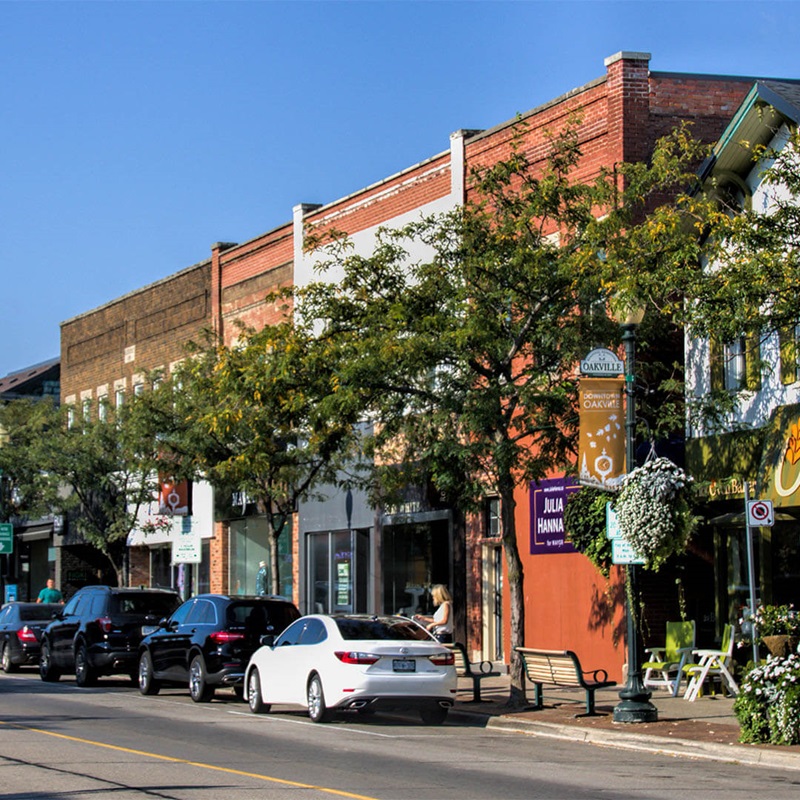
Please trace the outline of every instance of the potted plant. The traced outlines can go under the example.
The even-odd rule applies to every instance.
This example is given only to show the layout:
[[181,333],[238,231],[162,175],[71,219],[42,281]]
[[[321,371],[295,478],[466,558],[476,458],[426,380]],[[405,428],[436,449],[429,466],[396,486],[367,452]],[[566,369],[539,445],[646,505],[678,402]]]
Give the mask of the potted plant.
[[795,611],[793,605],[767,605],[759,606],[751,619],[756,634],[761,640],[772,655],[782,657],[795,652],[800,642],[800,615]]

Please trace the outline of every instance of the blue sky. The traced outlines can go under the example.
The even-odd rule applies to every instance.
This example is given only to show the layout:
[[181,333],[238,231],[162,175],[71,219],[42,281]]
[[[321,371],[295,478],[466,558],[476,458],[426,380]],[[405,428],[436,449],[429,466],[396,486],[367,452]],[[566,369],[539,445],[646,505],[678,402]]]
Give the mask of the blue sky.
[[0,376],[59,355],[59,323],[208,257],[214,241],[245,241],[290,220],[292,206],[302,202],[327,203],[447,149],[451,131],[492,126],[605,74],[603,58],[623,49],[651,52],[651,70],[800,78],[800,2],[568,2],[447,2],[262,1],[14,2],[0,0],[0,230],[3,300],[0,316]]

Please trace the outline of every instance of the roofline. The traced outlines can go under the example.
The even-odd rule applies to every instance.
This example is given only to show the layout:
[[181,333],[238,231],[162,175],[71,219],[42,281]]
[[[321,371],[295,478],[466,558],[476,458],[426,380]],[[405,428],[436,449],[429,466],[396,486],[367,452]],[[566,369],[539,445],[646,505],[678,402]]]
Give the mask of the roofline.
[[769,87],[765,82],[771,80],[782,83],[800,84],[800,80],[762,79],[757,79],[713,147],[711,153],[698,170],[698,176],[702,182],[707,180],[713,170],[719,155],[734,139],[742,123],[759,101],[765,102],[775,109],[786,118],[800,124],[800,110]]
[[166,283],[201,267],[211,264],[211,258],[207,258],[188,267],[182,269],[165,277],[138,288],[98,306],[62,321],[58,325],[63,328],[64,326],[100,311],[111,307],[118,303],[122,302],[138,295],[153,288]]

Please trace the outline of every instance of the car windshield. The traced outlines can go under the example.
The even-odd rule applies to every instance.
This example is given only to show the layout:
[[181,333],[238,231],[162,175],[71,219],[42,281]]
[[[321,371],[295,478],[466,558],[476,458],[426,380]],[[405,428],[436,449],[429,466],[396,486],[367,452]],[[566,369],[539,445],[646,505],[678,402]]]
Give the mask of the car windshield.
[[63,608],[58,604],[36,604],[28,606],[19,606],[20,620],[25,621],[49,621],[56,612]]
[[143,592],[141,593],[128,593],[113,595],[111,602],[111,610],[118,613],[156,616],[160,618],[168,616],[174,611],[180,601],[178,595]]
[[343,639],[348,640],[413,640],[430,642],[431,638],[423,628],[410,620],[398,617],[366,617],[362,618],[342,617],[334,619]]

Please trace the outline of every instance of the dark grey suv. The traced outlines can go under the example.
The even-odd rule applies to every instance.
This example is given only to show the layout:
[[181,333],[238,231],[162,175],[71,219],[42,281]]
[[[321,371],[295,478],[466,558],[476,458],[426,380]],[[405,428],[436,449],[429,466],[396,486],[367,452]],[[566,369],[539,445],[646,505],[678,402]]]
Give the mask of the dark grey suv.
[[57,681],[63,673],[74,673],[78,686],[90,686],[100,675],[127,674],[133,679],[137,676],[139,645],[144,634],[158,625],[159,620],[170,615],[181,602],[179,594],[173,590],[120,588],[104,586],[90,586],[79,589],[49,624],[42,635],[39,665],[40,675],[43,681]]

